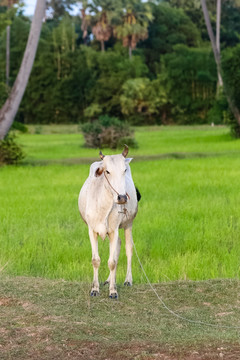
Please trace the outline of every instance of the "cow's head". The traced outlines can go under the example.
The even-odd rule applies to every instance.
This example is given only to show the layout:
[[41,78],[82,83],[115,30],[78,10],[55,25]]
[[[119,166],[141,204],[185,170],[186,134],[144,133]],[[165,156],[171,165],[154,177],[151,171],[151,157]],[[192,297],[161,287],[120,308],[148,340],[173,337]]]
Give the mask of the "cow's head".
[[128,195],[126,191],[126,175],[129,170],[128,164],[130,163],[131,159],[127,158],[126,157],[128,153],[128,148],[126,144],[122,154],[116,155],[104,156],[100,150],[100,156],[102,163],[100,167],[98,167],[95,173],[95,176],[102,176],[106,182],[106,187],[111,191],[114,198],[118,204],[125,204],[128,200]]

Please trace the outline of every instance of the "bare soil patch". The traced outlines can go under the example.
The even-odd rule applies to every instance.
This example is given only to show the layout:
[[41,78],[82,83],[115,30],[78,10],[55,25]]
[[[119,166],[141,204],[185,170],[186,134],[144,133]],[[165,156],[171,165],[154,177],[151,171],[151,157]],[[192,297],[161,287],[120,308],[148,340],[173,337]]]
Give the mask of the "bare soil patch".
[[41,359],[122,360],[209,360],[217,359],[232,360],[240,359],[239,329],[227,329],[221,328],[221,324],[239,326],[240,318],[239,314],[240,310],[239,302],[240,288],[239,280],[223,280],[203,282],[180,282],[154,285],[158,292],[173,310],[187,317],[219,324],[220,328],[214,328],[194,325],[180,320],[174,317],[163,308],[147,285],[134,285],[131,289],[119,286],[120,301],[113,301],[107,297],[108,290],[104,286],[99,297],[94,299],[89,296],[90,284],[84,284],[75,282],[57,281],[35,278],[20,278],[6,277],[0,279],[0,359]]

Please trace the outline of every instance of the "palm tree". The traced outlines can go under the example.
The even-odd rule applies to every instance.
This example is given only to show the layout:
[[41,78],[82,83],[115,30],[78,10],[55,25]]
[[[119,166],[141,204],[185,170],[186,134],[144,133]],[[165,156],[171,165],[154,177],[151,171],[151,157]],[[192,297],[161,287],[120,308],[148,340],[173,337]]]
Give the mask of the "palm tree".
[[105,49],[105,42],[109,40],[112,34],[112,19],[113,19],[116,6],[117,2],[113,0],[93,0],[89,6],[90,12],[92,16],[92,32],[98,41],[100,41],[101,45],[101,50],[104,51]]
[[4,138],[8,132],[13,122],[18,109],[25,91],[32,68],[34,61],[39,39],[43,20],[45,14],[46,2],[45,0],[37,0],[37,1],[29,35],[27,44],[21,65],[16,79],[10,94],[8,98],[3,106],[0,111],[0,141]]
[[83,37],[84,42],[85,46],[87,42],[88,28],[90,25],[90,16],[86,14],[88,13],[86,11],[89,5],[88,4],[88,0],[84,0],[80,3],[82,3],[81,14],[82,23],[81,24],[81,29],[83,33],[82,37]]
[[133,57],[132,56],[132,50],[135,49],[138,42],[147,38],[148,36],[148,24],[153,18],[152,14],[151,9],[148,3],[142,3],[141,0],[131,0],[126,2],[123,11],[121,24],[117,25],[114,30],[114,33],[118,39],[121,39],[124,47],[128,47],[129,51],[129,58]]

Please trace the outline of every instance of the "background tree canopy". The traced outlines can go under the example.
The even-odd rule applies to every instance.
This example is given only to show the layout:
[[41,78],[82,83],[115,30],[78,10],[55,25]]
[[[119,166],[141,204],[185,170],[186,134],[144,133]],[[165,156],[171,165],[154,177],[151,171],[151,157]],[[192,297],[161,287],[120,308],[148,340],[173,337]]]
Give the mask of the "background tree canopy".
[[[227,111],[227,104],[223,97],[217,97],[217,71],[206,30],[199,0],[164,0],[156,2],[143,2],[139,0],[118,0],[113,2],[109,0],[81,1],[78,15],[71,15],[76,2],[72,0],[49,1],[48,15],[43,26],[37,54],[33,69],[24,97],[17,115],[17,120],[23,123],[77,123],[92,121],[101,115],[115,116],[134,125],[179,123],[183,124],[212,122],[219,123],[224,121],[224,115]],[[26,44],[30,26],[30,19],[24,16],[20,7],[9,9],[1,1],[0,9],[0,107],[9,93],[9,88],[6,84],[6,57],[6,26],[11,23],[10,70],[9,86],[12,86],[17,75]],[[240,65],[239,47],[240,25],[240,8],[237,0],[222,0],[221,44],[224,78],[235,102],[239,106],[239,85],[238,76]],[[215,30],[216,12],[216,0],[209,0],[208,4],[212,25]]]

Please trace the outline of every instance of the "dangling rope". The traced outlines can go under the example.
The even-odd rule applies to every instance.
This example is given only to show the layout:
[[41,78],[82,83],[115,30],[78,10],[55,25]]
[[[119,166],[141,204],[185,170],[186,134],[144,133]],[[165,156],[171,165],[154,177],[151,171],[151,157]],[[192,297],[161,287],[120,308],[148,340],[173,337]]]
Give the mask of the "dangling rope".
[[195,320],[192,320],[182,316],[170,309],[158,294],[154,287],[152,285],[144,269],[137,252],[134,242],[133,241],[133,245],[135,252],[137,258],[140,266],[150,287],[157,297],[165,309],[175,317],[193,324],[200,325],[208,326],[210,327],[221,328],[236,329],[240,330],[240,326],[220,325],[216,324],[212,324],[207,322]]

